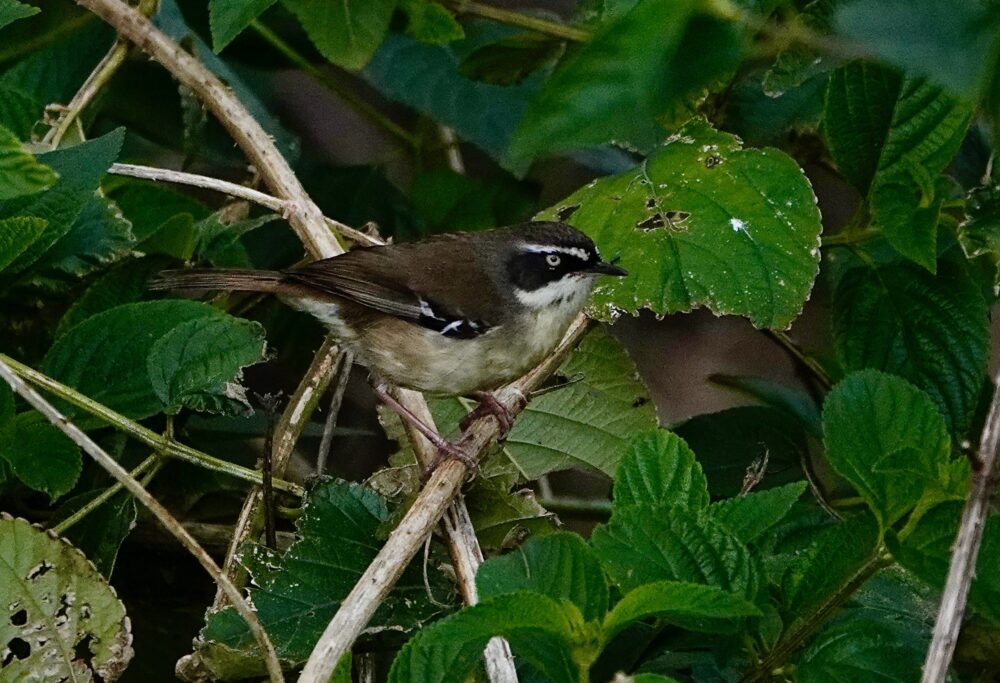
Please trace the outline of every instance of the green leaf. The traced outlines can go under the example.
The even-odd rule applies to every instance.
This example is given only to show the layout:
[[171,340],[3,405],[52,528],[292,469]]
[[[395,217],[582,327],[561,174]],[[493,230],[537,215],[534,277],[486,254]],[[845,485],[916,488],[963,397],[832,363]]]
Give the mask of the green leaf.
[[476,584],[481,598],[485,599],[525,591],[542,594],[557,601],[567,600],[577,606],[585,622],[603,619],[608,607],[608,587],[600,564],[590,548],[577,533],[563,532],[530,539],[521,546],[508,554],[488,560],[481,565],[476,575]]
[[909,683],[920,679],[923,651],[899,640],[896,630],[886,624],[869,619],[853,619],[825,628],[802,654],[796,669],[796,682],[801,683],[823,683],[852,680]]
[[0,0],[0,29],[17,20],[32,16],[40,12],[40,8],[22,3],[17,0]]
[[523,82],[529,75],[555,61],[562,54],[566,44],[561,40],[535,33],[526,33],[513,35],[479,47],[467,54],[458,66],[459,73],[469,79],[497,85],[509,86]]
[[958,230],[958,240],[967,258],[972,259],[986,255],[993,265],[994,287],[1000,286],[1000,185],[991,184],[974,188],[967,193],[965,205],[966,215]]
[[325,0],[282,0],[282,4],[296,15],[310,39],[322,55],[331,62],[347,69],[358,70],[367,64],[387,33],[390,20],[398,0],[344,0],[340,2],[329,2]]
[[749,551],[733,534],[704,511],[689,511],[679,507],[665,508],[634,506],[617,511],[610,522],[595,529],[590,541],[610,577],[626,593],[644,584],[665,580],[682,581],[715,586],[723,590],[753,600],[759,586],[758,570]]
[[527,104],[528,96],[537,89],[541,77],[533,76],[521,84],[506,87],[469,80],[458,73],[457,66],[466,53],[505,34],[498,32],[494,25],[467,24],[465,28],[467,39],[444,46],[427,45],[406,37],[393,34],[388,36],[363,73],[366,80],[389,99],[401,102],[430,117],[438,123],[453,128],[459,137],[472,143],[484,151],[506,169],[520,175],[527,171],[527,163],[512,159],[507,152],[510,138]]
[[[358,485],[338,480],[325,480],[310,491],[304,504],[304,514],[295,522],[298,539],[282,556],[261,546],[252,545],[241,549],[241,560],[252,576],[250,595],[260,620],[271,637],[280,658],[291,665],[299,665],[307,659],[321,633],[345,597],[380,550],[382,544],[376,532],[390,517],[385,502],[375,493]],[[209,615],[197,646],[202,658],[215,677],[228,679],[249,677],[264,672],[255,641],[241,617],[231,607]],[[373,617],[369,627],[406,632],[418,629],[441,609],[428,602],[422,572],[422,560],[418,560],[404,575]],[[444,581],[437,567],[438,558],[435,553],[427,570],[433,591],[439,598],[445,595]]]
[[[62,536],[82,551],[104,577],[110,579],[120,548],[136,521],[136,506],[134,498],[127,491],[121,491],[102,504],[68,529]],[[99,489],[79,494],[68,499],[57,509],[49,523],[50,528],[55,526],[101,494],[105,490]]]
[[55,334],[57,338],[87,318],[120,305],[137,302],[145,296],[148,290],[148,283],[151,278],[169,265],[170,260],[160,257],[145,257],[128,260],[113,268],[92,283],[73,303],[60,320]]
[[113,590],[78,549],[21,519],[15,519],[4,513],[0,518],[0,602],[5,608],[4,618],[0,620],[0,640],[9,648],[15,642],[28,653],[23,656],[4,657],[3,679],[13,681],[31,680],[43,672],[46,680],[82,681],[95,679],[109,681],[116,679],[127,666],[132,657],[130,625],[124,606]]
[[661,581],[638,587],[626,595],[607,616],[603,623],[604,639],[609,641],[627,627],[635,622],[654,617],[692,631],[715,633],[732,633],[738,626],[740,617],[761,616],[760,610],[750,602],[712,586],[672,581]]
[[837,6],[835,17],[836,29],[847,39],[859,45],[861,49],[916,74],[924,74],[959,96],[976,97],[988,86],[995,66],[997,39],[997,18],[990,4],[969,0],[954,0],[944,3],[933,0],[882,0],[876,3],[857,0]]
[[709,513],[745,543],[752,543],[766,531],[782,520],[807,488],[806,482],[797,482],[791,484],[724,500],[713,503],[708,509]]
[[663,506],[679,505],[691,509],[705,508],[710,503],[707,482],[694,453],[678,435],[665,430],[638,433],[629,444],[616,473],[613,491],[613,509],[617,511],[634,505]]
[[805,549],[796,552],[793,561],[782,578],[783,603],[780,610],[788,623],[788,628],[797,621],[808,619],[813,610],[824,604],[840,591],[876,556],[880,539],[879,525],[872,515],[865,513],[856,515],[822,531]]
[[[583,147],[611,140],[633,142],[644,148],[657,143],[663,134],[654,120],[686,95],[705,87],[738,64],[742,49],[742,40],[736,28],[728,23],[710,16],[697,14],[699,3],[694,0],[642,0],[620,18],[598,30],[591,40],[568,55],[555,70],[543,88],[531,101],[511,144],[511,156],[522,158]],[[713,45],[713,50],[696,49],[700,45]]]
[[548,681],[555,683],[579,683],[581,673],[573,656],[574,642],[583,625],[579,612],[568,602],[559,603],[545,596],[534,593],[524,592],[505,595],[465,609],[423,629],[403,647],[393,663],[388,679],[390,683],[462,683],[480,664],[483,648],[492,636],[504,636],[517,656],[529,664]]
[[818,271],[820,219],[813,192],[801,169],[791,158],[776,150],[744,150],[736,137],[715,130],[703,119],[693,119],[635,170],[592,182],[540,216],[549,220],[571,207],[578,207],[567,221],[593,237],[605,258],[618,257],[631,274],[624,278],[607,278],[595,287],[594,304],[597,315],[610,320],[622,311],[634,314],[646,307],[659,314],[687,311],[705,305],[717,314],[745,314],[756,327],[785,328],[800,313]]
[[52,246],[33,266],[34,271],[43,270],[65,274],[75,278],[83,277],[118,260],[130,251],[134,243],[131,225],[113,203],[102,197],[94,196],[77,217],[67,233],[58,239]]
[[209,21],[213,47],[216,53],[220,52],[261,14],[273,4],[276,0],[240,0],[236,2],[229,0],[209,0]]
[[13,391],[6,382],[0,382],[0,430],[15,416],[15,399]]
[[137,182],[129,182],[125,187],[114,193],[113,198],[126,218],[131,222],[136,239],[141,242],[149,238],[179,214],[188,214],[193,221],[199,221],[209,216],[211,212],[208,208],[188,195],[180,193],[163,186]]
[[761,406],[742,406],[715,413],[698,415],[672,429],[685,440],[698,456],[699,461],[708,479],[709,490],[713,497],[726,498],[735,496],[741,491],[748,470],[754,469],[766,460],[767,465],[760,486],[768,487],[796,481],[802,477],[801,460],[809,453],[806,436],[800,423],[783,411]]
[[42,218],[26,217],[15,217],[11,218],[0,219],[0,272],[13,262],[30,247],[33,242],[44,232],[48,222]]
[[[0,126],[0,200],[7,200],[21,195],[34,194],[50,187],[57,179],[55,172],[47,166],[38,162],[35,157],[24,149],[17,137],[5,127]],[[0,25],[3,24],[3,7],[0,5]]]
[[794,418],[808,434],[821,437],[821,420],[820,411],[815,398],[802,386],[789,384],[781,380],[761,376],[713,374],[709,378],[712,383],[736,391]]
[[[183,323],[198,319],[226,316],[219,311],[203,303],[179,300],[163,300],[122,305],[92,316],[71,329],[54,343],[42,363],[43,372],[130,418],[141,419],[162,411],[165,406],[158,396],[149,373],[149,358],[158,341]],[[97,424],[96,418],[81,418],[81,424],[89,426]],[[67,405],[66,410],[71,417],[76,410]],[[184,339],[174,337],[176,344],[183,345]]]
[[837,384],[827,396],[823,409],[824,441],[827,459],[833,468],[853,485],[870,506],[884,528],[889,527],[906,514],[937,484],[942,483],[950,460],[950,439],[943,418],[927,395],[901,378],[872,370],[854,372]]
[[221,315],[190,320],[177,325],[153,343],[149,351],[147,366],[151,383],[154,391],[169,413],[177,411],[191,399],[203,393],[217,393],[218,387],[240,378],[243,367],[260,362],[265,356],[266,346],[263,327],[257,322]]
[[62,237],[68,233],[83,210],[90,203],[102,177],[117,156],[124,138],[124,128],[119,128],[112,132],[70,148],[61,149],[39,155],[38,159],[51,167],[59,175],[59,180],[50,189],[38,194],[0,202],[0,216],[29,215],[41,218],[48,222],[44,232],[10,265],[10,271],[14,273],[25,269],[37,260]]
[[407,34],[424,43],[442,45],[464,38],[465,34],[461,26],[447,9],[440,4],[429,0],[400,0],[400,7],[408,17]]
[[833,336],[839,358],[847,369],[873,368],[900,375],[928,393],[946,419],[950,431],[960,435],[966,433],[975,410],[986,369],[989,347],[988,305],[964,260],[960,257],[941,260],[937,277],[903,262],[873,265],[858,261],[860,267],[847,269],[840,275],[833,293]]
[[82,457],[79,447],[40,414],[31,410],[17,415],[0,430],[0,457],[7,461],[17,478],[32,489],[48,494],[52,502],[73,488],[82,470]]

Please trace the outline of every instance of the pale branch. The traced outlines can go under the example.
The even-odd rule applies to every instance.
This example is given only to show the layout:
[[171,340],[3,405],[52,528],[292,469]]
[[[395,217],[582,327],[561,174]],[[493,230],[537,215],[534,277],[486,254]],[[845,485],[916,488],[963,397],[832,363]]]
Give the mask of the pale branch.
[[969,497],[966,502],[952,552],[949,569],[934,630],[923,668],[922,683],[943,683],[946,679],[961,627],[971,585],[975,574],[977,559],[997,482],[997,469],[1000,456],[1000,376],[997,376],[997,385],[980,442],[979,456],[972,472]]
[[[469,473],[467,465],[459,459],[450,459],[443,462],[434,472],[406,514],[342,604],[318,641],[299,679],[299,683],[326,683],[340,658],[347,652],[407,566],[458,494]],[[554,373],[579,342],[589,326],[587,320],[582,314],[574,321],[562,342],[552,354],[525,376],[496,392],[497,399],[516,415],[523,409],[528,395]],[[472,423],[456,445],[470,460],[478,461],[499,435],[500,424],[493,415],[485,415]]]
[[287,202],[287,218],[309,252],[317,259],[340,255],[344,250],[328,227],[322,213],[308,195],[269,135],[225,84],[196,59],[152,24],[147,17],[120,0],[76,0],[79,4],[89,9],[115,28],[122,37],[126,38],[163,65],[175,78],[194,92],[240,146],[274,194]]
[[[115,163],[107,170],[110,174],[156,181],[160,181],[211,190],[236,198],[248,201],[276,212],[284,216],[290,208],[287,201],[242,185],[206,176],[172,170],[132,164]],[[344,237],[364,246],[374,246],[384,243],[366,233],[324,216],[327,225],[341,233]]]
[[284,679],[274,647],[253,611],[243,598],[237,588],[226,578],[221,569],[204,549],[184,527],[134,478],[118,463],[23,380],[4,362],[0,360],[0,376],[9,386],[100,465],[153,514],[162,525],[193,555],[221,589],[225,591],[236,610],[246,622],[261,650],[271,683],[282,683]]
[[[0,360],[12,369],[17,375],[46,390],[69,403],[100,419],[104,422],[143,443],[164,455],[173,457],[209,470],[216,471],[257,485],[262,481],[260,472],[215,457],[157,433],[73,389],[22,363],[0,352]],[[272,483],[274,488],[301,498],[305,490],[299,485],[275,478]]]
[[[282,476],[294,449],[295,444],[330,381],[332,374],[335,370],[339,353],[335,342],[328,337],[314,356],[313,361],[284,410],[275,428],[271,455],[273,476]],[[227,551],[223,567],[228,578],[238,585],[244,586],[248,576],[237,560],[238,550],[244,543],[258,539],[262,529],[263,489],[256,484],[246,496]],[[217,590],[212,609],[220,609],[227,603],[227,596],[223,591]]]
[[354,362],[353,355],[349,351],[341,349],[338,367],[335,371],[337,380],[332,389],[320,445],[318,449],[315,470],[316,474],[321,476],[325,473],[330,452],[332,445],[333,435]]

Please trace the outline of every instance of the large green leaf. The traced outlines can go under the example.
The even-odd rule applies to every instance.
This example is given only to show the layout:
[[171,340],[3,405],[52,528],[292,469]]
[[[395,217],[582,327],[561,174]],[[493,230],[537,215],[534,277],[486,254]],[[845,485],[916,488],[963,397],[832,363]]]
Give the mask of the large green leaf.
[[546,596],[526,591],[500,596],[463,610],[422,630],[404,646],[393,663],[388,679],[390,683],[462,683],[479,665],[485,645],[493,636],[504,636],[517,656],[527,662],[548,681],[555,683],[579,683],[581,673],[578,668],[578,659],[574,657],[575,641],[583,635],[583,620],[571,602],[560,603]]
[[826,456],[831,466],[854,486],[869,505],[884,527],[890,526],[910,511],[924,496],[946,484],[950,457],[950,438],[943,418],[927,395],[901,378],[872,370],[851,373],[833,388],[824,403],[823,418]]
[[796,680],[800,683],[829,683],[833,681],[877,681],[881,683],[909,683],[920,679],[923,651],[899,640],[896,630],[885,624],[869,619],[852,619],[825,629],[802,653],[796,668]]
[[210,28],[213,47],[216,52],[220,52],[255,19],[273,4],[276,0],[243,0],[236,2],[229,0],[210,0],[209,5]]
[[342,0],[338,3],[325,0],[282,0],[283,4],[297,16],[307,34],[322,55],[333,63],[348,69],[360,69],[366,65],[381,43],[387,32],[390,20],[396,5],[396,0]]
[[662,581],[641,586],[626,595],[607,616],[603,623],[604,639],[609,640],[633,623],[652,617],[695,631],[726,633],[735,631],[741,617],[760,616],[761,612],[756,606],[742,598],[712,586],[674,581]]
[[47,223],[45,219],[30,217],[13,217],[0,220],[0,272],[27,250],[30,245],[44,232]]
[[52,168],[59,176],[59,180],[49,189],[41,193],[0,202],[0,216],[26,215],[35,216],[48,221],[45,231],[8,267],[11,272],[21,271],[36,261],[61,238],[68,233],[83,210],[90,203],[102,177],[117,156],[124,138],[124,128],[119,128],[112,132],[76,146],[39,155],[39,160]]
[[[694,0],[643,0],[622,16],[599,30],[588,43],[568,55],[556,69],[543,88],[532,100],[512,141],[511,154],[518,158],[583,147],[611,140],[638,143],[641,148],[655,144],[665,135],[654,119],[682,97],[706,86],[733,67],[738,61],[742,47],[738,31],[727,22],[698,14],[699,3]],[[699,44],[712,44],[713,50],[694,49]]]
[[130,251],[134,244],[130,223],[113,203],[104,198],[95,195],[79,214],[67,233],[58,239],[52,246],[34,265],[34,269],[71,277],[75,283],[76,278],[83,277],[118,260]]
[[[210,335],[199,336],[197,348],[186,349],[188,338],[174,334],[168,342],[159,342],[184,323],[211,318],[229,321],[212,328],[220,332],[234,326],[244,330],[244,324],[203,303],[180,300],[164,300],[122,305],[95,315],[72,328],[51,347],[42,364],[43,371],[94,399],[134,419],[146,418],[170,406],[159,397],[178,400],[197,391],[224,395],[228,392],[220,383],[235,380],[235,373],[220,381],[217,371],[232,364],[232,358],[220,359],[219,363],[202,357],[214,342]],[[157,365],[155,383],[149,372],[154,350],[163,363],[170,361],[172,366]],[[228,345],[228,335],[223,336],[220,349]],[[255,341],[257,353],[263,351],[260,342]],[[170,384],[176,377],[180,383],[175,387]],[[198,377],[203,381],[189,383]],[[94,421],[83,420],[88,425]]]
[[[250,597],[282,660],[290,664],[300,664],[306,660],[319,636],[345,597],[377,554],[382,544],[377,535],[378,528],[390,519],[385,503],[376,493],[360,486],[339,480],[326,480],[308,493],[302,517],[295,523],[299,539],[282,555],[256,545],[243,548],[241,556],[253,579]],[[263,671],[255,640],[242,619],[231,607],[210,615],[197,643],[198,652],[215,676],[225,679],[246,677]],[[419,561],[397,583],[393,593],[383,602],[369,626],[404,631],[417,629],[441,608],[429,603]],[[432,566],[426,570],[438,598],[445,595],[441,573]]]
[[636,505],[657,506],[679,505],[692,509],[704,508],[710,503],[707,482],[693,452],[679,436],[666,430],[638,433],[629,444],[615,475],[613,491],[613,507],[615,511]]
[[0,457],[8,463],[18,479],[31,488],[48,494],[53,501],[73,488],[82,470],[82,459],[80,450],[70,439],[38,413],[32,411],[19,414],[7,423],[0,431]]
[[161,257],[145,257],[136,259],[129,259],[115,266],[92,283],[73,303],[60,320],[55,336],[59,337],[75,325],[94,315],[123,304],[134,303],[142,299],[147,293],[149,280],[160,271],[167,267],[171,261]]
[[745,543],[751,543],[784,518],[805,490],[807,486],[806,482],[797,482],[783,486],[718,501],[708,508],[709,513]]
[[265,355],[266,346],[263,327],[259,323],[222,315],[194,319],[179,324],[155,341],[149,351],[147,366],[153,390],[168,412],[175,412],[203,393],[217,391],[220,386],[239,378],[244,367],[261,361]]
[[617,511],[610,522],[595,529],[590,541],[608,573],[622,591],[629,592],[644,584],[666,580],[712,585],[753,601],[759,586],[758,568],[745,545],[706,511],[691,511],[678,507],[665,508],[634,506]]
[[916,74],[923,74],[960,96],[975,97],[988,87],[996,67],[998,26],[997,16],[990,4],[971,0],[950,0],[946,3],[935,0],[881,0],[877,3],[859,0],[839,4],[835,14],[837,30],[865,51]]
[[637,168],[615,176],[599,179],[566,198],[560,205],[541,214],[547,220],[575,207],[568,221],[594,238],[606,258],[618,258],[631,275],[599,282],[593,298],[597,315],[610,320],[621,312],[635,313],[646,307],[657,313],[683,312],[705,305],[718,314],[745,314],[758,327],[785,328],[797,316],[809,294],[818,271],[820,218],[809,182],[793,159],[775,149],[743,150],[737,137],[714,130],[705,120],[695,118]]
[[5,127],[0,126],[0,200],[10,199],[21,195],[37,193],[51,186],[57,179],[55,172],[47,166],[38,162],[35,157],[23,148],[18,138]]
[[19,19],[26,18],[34,15],[41,11],[40,8],[22,3],[17,0],[0,0],[0,28],[1,28]]
[[858,267],[845,269],[836,283],[833,296],[833,336],[839,357],[847,369],[874,368],[902,376],[928,393],[947,420],[950,430],[961,435],[968,429],[976,406],[986,370],[990,337],[988,318],[989,306],[961,256],[941,260],[936,277],[924,270],[905,263],[874,264],[858,262]]
[[482,599],[525,591],[543,594],[555,600],[567,600],[576,605],[585,621],[601,620],[608,608],[608,587],[600,564],[590,548],[577,533],[563,532],[530,539],[515,550],[503,556],[486,560],[477,571],[476,584]]
[[0,621],[0,639],[6,647],[3,668],[3,679],[10,681],[37,680],[42,671],[43,680],[88,681],[93,680],[114,681],[120,676],[132,657],[130,625],[123,605],[113,590],[81,553],[71,545],[22,520],[3,514],[0,518],[0,601],[6,613]]
[[762,406],[742,406],[714,413],[699,415],[675,427],[674,431],[684,439],[694,451],[707,477],[710,491],[713,497],[733,497],[741,491],[748,470],[754,470],[766,460],[766,469],[759,487],[768,487],[796,481],[802,477],[801,460],[808,455],[808,446],[803,426],[785,412]]

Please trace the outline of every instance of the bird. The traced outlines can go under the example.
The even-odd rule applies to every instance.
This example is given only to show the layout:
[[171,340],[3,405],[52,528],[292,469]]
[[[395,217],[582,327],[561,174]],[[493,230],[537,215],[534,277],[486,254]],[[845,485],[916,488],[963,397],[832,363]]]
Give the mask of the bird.
[[390,383],[436,396],[469,396],[480,403],[461,423],[463,430],[472,418],[491,413],[498,419],[502,437],[510,430],[514,417],[490,392],[526,373],[553,351],[586,303],[597,276],[626,276],[628,271],[602,258],[592,238],[565,222],[535,221],[490,230],[439,234],[417,241],[356,248],[343,254],[286,270],[222,269],[183,269],[162,271],[149,287],[156,290],[222,290],[272,293],[291,306],[318,318],[361,365],[368,367],[376,395],[438,448],[439,457],[463,457],[459,450],[387,392]]

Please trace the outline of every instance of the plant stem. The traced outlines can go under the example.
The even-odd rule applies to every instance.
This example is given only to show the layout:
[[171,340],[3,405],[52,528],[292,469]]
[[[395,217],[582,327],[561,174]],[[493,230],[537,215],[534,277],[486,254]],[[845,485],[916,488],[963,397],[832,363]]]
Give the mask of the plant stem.
[[[97,496],[61,522],[51,528],[56,534],[63,535],[66,531],[115,495],[125,487],[121,482],[117,481]],[[152,468],[160,462],[159,455],[155,453],[149,456],[129,472],[130,476],[137,479],[147,470],[155,471],[159,466]]]
[[353,89],[346,87],[328,73],[320,69],[281,38],[278,34],[258,20],[254,20],[249,24],[252,29],[293,64],[341,98],[357,111],[387,132],[412,148],[418,147],[419,143],[417,137],[390,119],[376,108],[355,93]]
[[339,364],[335,372],[337,380],[332,391],[316,463],[316,474],[321,476],[325,473],[337,420],[353,364],[353,355],[348,351],[341,349]]
[[849,246],[861,243],[875,238],[881,235],[881,231],[875,228],[869,227],[855,230],[846,230],[830,235],[823,235],[821,246],[825,247],[842,246]]
[[143,486],[81,430],[51,405],[36,391],[28,385],[4,362],[0,360],[0,378],[101,466],[117,480],[167,528],[184,547],[193,555],[212,578],[230,597],[236,610],[246,622],[262,652],[270,680],[274,683],[283,683],[284,679],[275,649],[254,612],[211,557],[186,529]]
[[582,515],[606,517],[610,515],[612,507],[611,501],[602,499],[585,499],[565,497],[550,497],[546,498],[540,498],[537,502],[546,509],[556,513],[578,514]]
[[832,380],[830,376],[820,363],[804,352],[800,346],[784,331],[764,329],[764,334],[780,345],[801,365],[812,374],[824,389],[829,390],[832,386]]
[[[9,366],[19,376],[49,391],[55,395],[162,453],[204,468],[257,484],[262,480],[260,472],[212,456],[163,436],[120,414],[67,386],[1,353],[0,361]],[[304,490],[301,486],[276,478],[273,483],[275,489],[300,497],[304,495]]]
[[585,30],[557,22],[529,15],[471,0],[451,0],[449,4],[456,12],[480,17],[501,23],[530,30],[557,38],[578,42],[588,42],[592,36],[590,32]]

